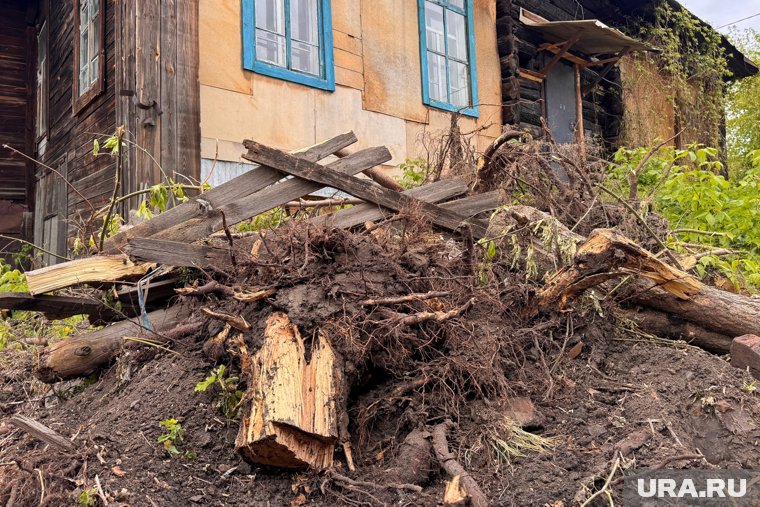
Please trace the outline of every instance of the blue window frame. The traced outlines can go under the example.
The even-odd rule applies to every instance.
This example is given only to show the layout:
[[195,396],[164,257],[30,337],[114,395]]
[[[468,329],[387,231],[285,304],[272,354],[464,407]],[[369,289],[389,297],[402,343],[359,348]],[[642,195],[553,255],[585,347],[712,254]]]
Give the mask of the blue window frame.
[[478,116],[478,99],[473,10],[473,0],[418,0],[423,100],[425,104],[448,111],[458,112],[474,117]]
[[248,70],[273,77],[330,91],[335,91],[331,10],[331,0],[242,0],[243,60],[243,67]]

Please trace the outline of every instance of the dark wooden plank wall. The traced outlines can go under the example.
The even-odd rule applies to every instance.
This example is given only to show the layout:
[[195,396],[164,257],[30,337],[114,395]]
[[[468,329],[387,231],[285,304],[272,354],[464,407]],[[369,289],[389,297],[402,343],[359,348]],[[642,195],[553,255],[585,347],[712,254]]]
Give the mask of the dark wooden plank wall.
[[[106,58],[104,91],[76,115],[72,115],[72,93],[74,65],[74,39],[75,34],[73,10],[75,6],[75,0],[50,1],[49,26],[50,47],[49,106],[49,121],[50,129],[47,147],[40,157],[44,163],[53,164],[60,160],[67,160],[68,179],[96,209],[108,202],[113,188],[115,169],[114,161],[108,156],[94,156],[92,150],[95,133],[112,134],[116,127],[115,102],[115,46],[114,27],[116,0],[106,0],[105,5],[105,42]],[[68,237],[74,237],[91,208],[78,193],[68,189]],[[44,176],[44,171],[38,171],[38,176]]]
[[[18,150],[27,153],[27,129],[29,104],[30,100],[28,84],[29,66],[28,57],[31,51],[28,40],[25,3],[17,0],[0,0],[0,145],[7,144]],[[0,199],[9,200],[26,205],[27,198],[27,165],[25,161],[8,150],[0,148]]]
[[[518,77],[517,68],[539,71],[545,63],[544,56],[537,47],[545,41],[539,33],[528,28],[519,21],[520,7],[524,8],[550,20],[600,19],[614,26],[614,21],[624,19],[618,9],[612,2],[604,0],[497,0],[497,33],[502,72],[502,92],[504,99],[504,122],[530,130],[536,136],[541,136],[541,119],[544,114],[544,85]],[[596,136],[607,144],[614,144],[619,136],[622,108],[619,83],[619,75],[615,69],[601,85],[585,97],[583,106],[585,131]],[[589,83],[595,75],[593,71],[585,69],[582,74],[582,83]]]

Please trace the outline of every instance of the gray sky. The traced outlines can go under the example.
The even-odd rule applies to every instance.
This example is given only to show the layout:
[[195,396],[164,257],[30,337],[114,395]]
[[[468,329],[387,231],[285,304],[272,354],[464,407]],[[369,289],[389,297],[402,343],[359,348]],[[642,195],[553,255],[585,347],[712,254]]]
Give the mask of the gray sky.
[[[709,23],[715,28],[760,13],[760,0],[679,0],[680,3],[703,20]],[[738,23],[734,27],[741,30],[752,27],[760,32],[760,15],[755,17]],[[719,28],[721,32],[727,33],[730,27]]]

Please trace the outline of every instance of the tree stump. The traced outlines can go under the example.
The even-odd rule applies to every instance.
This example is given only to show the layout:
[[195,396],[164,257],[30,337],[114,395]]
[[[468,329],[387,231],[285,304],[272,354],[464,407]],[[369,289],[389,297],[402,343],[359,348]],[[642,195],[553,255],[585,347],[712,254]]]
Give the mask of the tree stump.
[[313,348],[310,363],[306,361],[304,343],[297,329],[284,314],[276,313],[267,318],[264,344],[250,362],[250,386],[246,395],[242,421],[235,445],[238,453],[250,463],[291,469],[309,467],[319,470],[332,466],[335,444],[344,433],[347,420],[346,411],[346,385],[342,369],[342,361],[332,348],[326,336],[320,333]]

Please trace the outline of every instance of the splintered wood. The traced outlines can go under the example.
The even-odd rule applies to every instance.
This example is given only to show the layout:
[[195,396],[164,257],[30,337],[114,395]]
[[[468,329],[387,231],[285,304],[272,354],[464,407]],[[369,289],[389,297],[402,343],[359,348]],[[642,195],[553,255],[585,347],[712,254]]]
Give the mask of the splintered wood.
[[75,285],[102,282],[115,282],[144,275],[155,265],[151,264],[135,264],[125,255],[102,255],[67,262],[28,272],[26,274],[29,291],[30,295],[37,295]]
[[306,362],[304,343],[297,329],[284,314],[276,313],[267,318],[264,344],[252,359],[250,369],[250,387],[246,395],[248,406],[244,411],[240,429],[236,441],[236,449],[247,461],[256,464],[290,468],[311,467],[318,470],[329,468],[333,462],[333,451],[342,431],[342,420],[345,416],[346,390],[341,361],[324,335],[320,334],[311,355],[311,362]]

